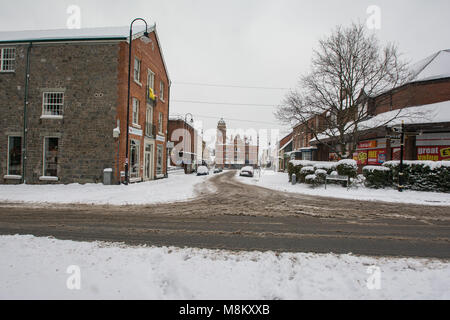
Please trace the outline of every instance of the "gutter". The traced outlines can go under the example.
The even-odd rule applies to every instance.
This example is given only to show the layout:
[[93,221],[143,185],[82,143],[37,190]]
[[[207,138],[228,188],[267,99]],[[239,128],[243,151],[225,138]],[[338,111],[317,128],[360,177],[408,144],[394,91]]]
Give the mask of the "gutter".
[[166,126],[166,147],[165,145],[166,153],[166,165],[165,176],[168,177],[168,164],[169,156],[170,156],[168,152],[167,144],[170,140],[169,139],[168,132],[169,134],[169,123],[170,105],[170,94],[171,82],[169,78],[168,81],[168,98],[167,105],[168,110]]
[[22,183],[25,184],[26,182],[25,174],[26,170],[26,162],[27,158],[26,156],[27,150],[26,145],[27,147],[27,130],[28,132],[27,123],[27,107],[29,103],[28,98],[29,87],[30,71],[30,61],[31,49],[34,42],[30,42],[27,49],[26,66],[25,77],[24,100],[23,123],[23,130],[22,153]]
[[104,37],[94,37],[90,38],[73,38],[69,39],[65,38],[45,39],[41,39],[19,40],[4,40],[0,41],[0,44],[8,44],[29,43],[41,43],[56,42],[71,42],[92,41],[116,41],[127,40],[127,37],[110,37],[112,38]]

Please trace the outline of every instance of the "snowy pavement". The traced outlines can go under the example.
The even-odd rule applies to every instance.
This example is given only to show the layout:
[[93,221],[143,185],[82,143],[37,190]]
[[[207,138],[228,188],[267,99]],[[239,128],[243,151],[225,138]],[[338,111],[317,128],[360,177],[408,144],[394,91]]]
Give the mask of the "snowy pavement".
[[448,261],[408,258],[375,258],[363,256],[307,253],[237,252],[188,248],[129,247],[124,245],[99,242],[79,242],[16,235],[12,236],[0,236],[0,299],[194,299],[450,299],[450,265]]
[[236,176],[236,179],[241,182],[266,188],[281,191],[316,196],[328,197],[344,199],[370,201],[379,201],[397,203],[440,206],[450,206],[450,195],[446,193],[423,192],[406,190],[401,193],[393,189],[373,189],[362,186],[355,188],[351,188],[348,190],[344,187],[328,184],[326,190],[323,185],[314,188],[306,184],[299,184],[293,185],[288,182],[288,174],[269,170],[262,170],[260,176],[257,169],[253,178]]
[[64,185],[60,184],[50,185],[0,185],[0,202],[13,202],[59,204],[86,204],[109,205],[141,205],[170,202],[181,201],[196,198],[199,185],[214,175],[206,176],[197,176],[194,174],[186,175],[181,171],[169,173],[169,178],[145,182],[131,184],[127,186],[123,185],[116,185],[106,186],[102,184],[72,184]]

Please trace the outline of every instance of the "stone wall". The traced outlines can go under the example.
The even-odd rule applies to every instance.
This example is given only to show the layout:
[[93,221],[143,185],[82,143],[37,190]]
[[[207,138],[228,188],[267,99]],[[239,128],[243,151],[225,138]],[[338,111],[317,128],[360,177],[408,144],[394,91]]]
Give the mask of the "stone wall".
[[[117,152],[117,145],[113,137],[113,130],[116,126],[118,66],[118,43],[78,42],[76,43],[60,43],[34,44],[31,50],[30,63],[29,101],[27,109],[27,155],[25,177],[27,183],[50,183],[39,179],[43,174],[43,152],[44,136],[59,137],[58,170],[59,183],[72,183],[101,182],[104,168],[115,168],[114,158]],[[0,110],[2,114],[0,121],[0,182],[6,183],[5,179],[7,164],[7,135],[23,134],[23,116],[26,58],[27,45],[16,45],[16,69],[14,73],[0,73]],[[62,119],[48,119],[42,117],[43,95],[45,91],[64,92],[64,109]]]

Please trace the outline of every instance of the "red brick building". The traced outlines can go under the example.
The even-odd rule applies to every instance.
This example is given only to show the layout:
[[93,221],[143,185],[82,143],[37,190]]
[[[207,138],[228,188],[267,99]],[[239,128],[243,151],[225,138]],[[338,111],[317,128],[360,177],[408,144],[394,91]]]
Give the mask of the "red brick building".
[[[130,128],[129,134],[130,144],[129,157],[130,181],[145,181],[165,177],[167,173],[167,156],[169,101],[170,80],[155,26],[150,30],[150,42],[143,41],[143,32],[138,33],[133,37],[130,97]],[[119,43],[118,106],[117,118],[120,122],[120,132],[126,133],[126,107],[128,72],[128,55],[129,47],[128,42],[124,41]],[[125,168],[125,149],[123,148],[119,158],[119,168]],[[121,134],[120,145],[125,147],[126,139],[126,134]]]
[[[403,120],[406,133],[404,158],[408,160],[450,160],[450,50],[443,50],[436,53],[413,66],[413,76],[407,84],[373,97],[366,97],[362,93],[357,110],[365,109],[366,120],[359,124],[361,134],[359,140],[357,150],[353,156],[360,166],[369,165],[380,165],[386,161],[400,159],[400,141],[393,136],[392,127],[401,125]],[[337,160],[334,154],[329,151],[327,146],[316,141],[305,124],[299,123],[293,130],[293,146],[296,159],[326,161]],[[308,125],[320,129],[325,124],[321,122],[322,116],[317,116],[310,119]]]
[[191,173],[196,167],[198,159],[197,155],[198,149],[198,142],[199,136],[194,127],[192,122],[186,121],[180,117],[175,117],[170,119],[169,118],[168,137],[169,141],[173,142],[173,148],[170,149],[169,159],[171,166],[180,166],[184,167],[186,173]]

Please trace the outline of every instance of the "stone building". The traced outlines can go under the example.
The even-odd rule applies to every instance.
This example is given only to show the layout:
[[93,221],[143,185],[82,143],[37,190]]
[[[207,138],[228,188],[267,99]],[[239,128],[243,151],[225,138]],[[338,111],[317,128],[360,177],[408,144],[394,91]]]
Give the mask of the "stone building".
[[149,28],[149,37],[144,37],[144,28],[138,25],[132,39],[130,106],[129,128],[126,127],[129,35],[129,27],[36,31],[0,32],[0,137],[0,183],[82,183],[102,181],[104,169],[113,170],[113,181],[117,183],[124,176],[125,160],[126,130],[129,130],[129,157],[131,182],[135,182],[165,177],[166,173],[166,145],[170,82],[155,26]]

